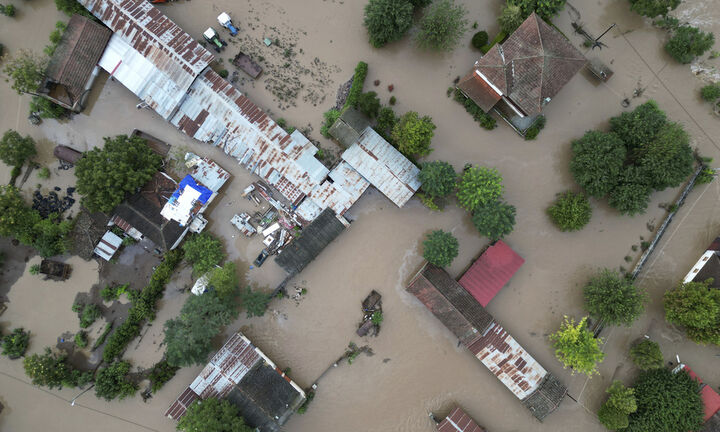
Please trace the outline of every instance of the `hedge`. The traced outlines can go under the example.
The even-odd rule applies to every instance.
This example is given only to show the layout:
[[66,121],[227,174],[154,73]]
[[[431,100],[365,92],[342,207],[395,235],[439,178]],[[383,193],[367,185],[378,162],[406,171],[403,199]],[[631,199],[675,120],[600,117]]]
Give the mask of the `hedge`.
[[351,88],[348,95],[344,105],[343,110],[351,106],[356,106],[359,98],[363,91],[364,83],[367,75],[368,69],[367,63],[360,61],[356,67]]

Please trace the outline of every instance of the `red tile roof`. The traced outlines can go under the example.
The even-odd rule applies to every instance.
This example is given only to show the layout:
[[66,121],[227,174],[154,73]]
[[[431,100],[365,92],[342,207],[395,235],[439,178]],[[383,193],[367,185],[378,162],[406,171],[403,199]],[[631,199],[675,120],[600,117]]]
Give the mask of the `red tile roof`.
[[489,247],[472,265],[458,281],[460,285],[465,288],[484,308],[494,297],[509,281],[512,277],[524,263],[524,259],[521,257],[506,244],[502,240],[498,240],[495,244]]
[[456,407],[450,414],[437,425],[438,432],[487,432],[483,428],[478,425],[471,417],[460,408]]
[[703,384],[703,381],[687,365],[683,365],[683,369],[694,379],[698,381],[701,385],[701,391],[700,391],[704,406],[704,421],[708,421],[714,414],[720,411],[720,396],[713,388],[708,385]]

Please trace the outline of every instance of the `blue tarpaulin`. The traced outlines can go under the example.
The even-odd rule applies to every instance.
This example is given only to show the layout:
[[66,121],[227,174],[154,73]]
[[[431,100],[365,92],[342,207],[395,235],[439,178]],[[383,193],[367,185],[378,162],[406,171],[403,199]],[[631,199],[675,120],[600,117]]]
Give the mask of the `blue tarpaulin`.
[[169,200],[171,203],[177,200],[181,194],[182,191],[188,186],[201,193],[200,194],[198,201],[203,204],[206,204],[212,195],[213,193],[211,190],[197,183],[194,178],[190,175],[186,175],[180,182],[178,188],[172,195]]

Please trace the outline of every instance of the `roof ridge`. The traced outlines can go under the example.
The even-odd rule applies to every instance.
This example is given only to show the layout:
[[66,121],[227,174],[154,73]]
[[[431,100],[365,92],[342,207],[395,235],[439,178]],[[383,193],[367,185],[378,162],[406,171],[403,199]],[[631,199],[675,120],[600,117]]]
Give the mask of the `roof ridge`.
[[536,17],[534,21],[540,45],[540,49],[543,60],[543,64],[542,69],[540,75],[539,92],[538,97],[538,105],[542,111],[543,93],[544,79],[543,79],[545,67],[545,58],[546,58],[543,40],[542,34],[540,28],[539,18],[535,12],[533,12],[533,16]]

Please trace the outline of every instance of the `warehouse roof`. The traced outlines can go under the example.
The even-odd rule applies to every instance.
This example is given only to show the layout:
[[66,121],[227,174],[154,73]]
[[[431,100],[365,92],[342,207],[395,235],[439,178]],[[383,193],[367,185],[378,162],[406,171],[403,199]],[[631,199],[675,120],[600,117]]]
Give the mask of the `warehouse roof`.
[[299,273],[313,260],[345,229],[345,225],[339,220],[332,210],[326,209],[309,225],[302,230],[301,236],[285,247],[281,253],[275,257],[275,261],[288,273],[292,275]]

